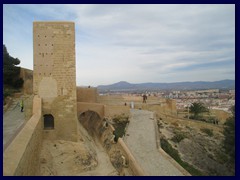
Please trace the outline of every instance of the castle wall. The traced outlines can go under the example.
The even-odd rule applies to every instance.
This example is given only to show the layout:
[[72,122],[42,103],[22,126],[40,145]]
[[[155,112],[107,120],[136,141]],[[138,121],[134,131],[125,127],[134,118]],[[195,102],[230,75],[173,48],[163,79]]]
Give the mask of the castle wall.
[[124,98],[120,95],[101,95],[103,96],[98,96],[98,102],[104,104],[109,105],[113,105],[120,104],[122,105],[126,102],[124,102]]
[[98,95],[97,88],[89,88],[77,87],[77,102],[83,102],[96,103],[98,98]]
[[176,103],[173,102],[175,101],[165,101],[167,102],[162,102],[159,104],[147,104],[149,103],[145,104],[141,103],[142,104],[136,104],[135,103],[134,108],[139,109],[147,110],[152,111],[159,115],[163,113],[163,114],[174,115],[176,116],[177,114],[176,107]]
[[76,84],[75,54],[75,29],[73,22],[33,22],[33,38],[34,60],[33,87],[34,94],[38,94],[42,99],[43,115],[50,114],[54,117],[54,129],[50,130],[44,130],[44,138],[51,138],[74,141],[77,141],[77,107]]
[[105,105],[104,108],[105,106],[104,111],[104,115],[107,117],[113,117],[119,115],[125,115],[129,116],[130,114],[130,110],[129,106],[119,105]]
[[11,176],[16,175],[27,176],[36,175],[39,169],[39,157],[42,141],[42,127],[43,125],[42,120],[41,103],[42,103],[41,99],[35,96],[33,100],[33,115],[23,128],[4,152],[3,157],[3,176]]
[[104,105],[102,104],[94,103],[82,102],[78,102],[77,104],[77,108],[78,116],[82,113],[87,111],[90,110],[95,112],[98,113],[101,118],[105,117],[104,116]]
[[30,96],[33,92],[33,71],[25,68],[23,68],[21,66],[20,71],[20,77],[24,80],[23,89],[23,93],[25,94],[29,94]]

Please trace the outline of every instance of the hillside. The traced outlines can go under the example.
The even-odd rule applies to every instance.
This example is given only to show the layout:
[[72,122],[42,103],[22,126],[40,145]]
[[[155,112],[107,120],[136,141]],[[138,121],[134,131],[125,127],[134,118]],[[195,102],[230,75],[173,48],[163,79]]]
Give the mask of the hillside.
[[100,85],[97,87],[100,92],[109,91],[127,91],[146,90],[187,90],[206,89],[234,89],[235,87],[235,80],[220,80],[222,81],[217,81],[209,82],[205,81],[187,82],[164,83],[145,83],[135,84],[129,83],[125,81],[121,81],[117,83],[109,85]]

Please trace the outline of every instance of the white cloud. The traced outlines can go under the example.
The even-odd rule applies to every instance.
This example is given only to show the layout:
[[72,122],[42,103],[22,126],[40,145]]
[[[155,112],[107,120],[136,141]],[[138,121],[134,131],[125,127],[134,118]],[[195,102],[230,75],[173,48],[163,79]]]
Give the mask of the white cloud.
[[[77,81],[78,85],[95,85],[113,83],[118,81],[125,80],[133,83],[138,82],[168,82],[192,80],[216,80],[229,78],[234,80],[234,74],[228,72],[234,72],[235,50],[235,9],[234,5],[169,5],[163,4],[155,5],[88,5],[84,4],[78,5],[4,5],[4,41],[10,53],[24,60],[22,66],[32,67],[32,21],[37,20],[65,20],[74,21],[76,25],[76,49],[77,71]],[[216,67],[203,68],[207,63],[216,63]],[[220,62],[226,63],[229,60],[229,65],[223,68]],[[178,70],[182,68],[188,69],[186,71]],[[195,69],[199,65],[201,68]],[[191,67],[195,68],[191,72]]]

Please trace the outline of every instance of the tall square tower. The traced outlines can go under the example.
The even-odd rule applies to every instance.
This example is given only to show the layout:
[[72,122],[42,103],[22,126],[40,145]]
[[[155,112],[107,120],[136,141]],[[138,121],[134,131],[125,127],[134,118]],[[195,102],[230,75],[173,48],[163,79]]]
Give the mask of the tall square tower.
[[76,86],[75,50],[75,26],[74,22],[33,22],[33,43],[34,61],[33,84],[33,92],[41,97],[43,104],[42,103],[44,137],[50,139],[58,139],[76,141],[77,139],[77,109]]

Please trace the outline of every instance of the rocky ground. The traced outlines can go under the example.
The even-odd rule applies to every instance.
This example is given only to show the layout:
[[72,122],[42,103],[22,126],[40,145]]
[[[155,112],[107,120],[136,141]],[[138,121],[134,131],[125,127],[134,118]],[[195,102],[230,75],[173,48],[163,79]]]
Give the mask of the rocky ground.
[[56,141],[46,141],[46,139],[43,143],[43,150],[41,151],[40,160],[40,174],[43,175],[49,176],[50,175],[54,175],[54,176],[58,175],[62,176],[63,175],[75,175],[82,172],[88,171],[94,169],[97,165],[96,154],[87,151],[87,150],[82,143],[78,142],[77,143],[73,142],[60,140]]
[[161,138],[165,139],[171,144],[173,148],[177,150],[179,154],[182,161],[186,162],[191,165],[202,173],[202,175],[216,175],[221,176],[230,175],[234,175],[233,170],[229,169],[226,164],[227,158],[222,147],[222,141],[224,138],[221,129],[217,130],[214,128],[209,128],[209,126],[199,128],[198,126],[189,126],[184,124],[179,121],[168,121],[168,119],[159,117],[158,122],[158,126]]
[[59,140],[54,141],[44,140],[43,143],[41,152],[40,157],[40,175],[43,176],[88,176],[108,176],[119,175],[115,168],[111,164],[109,157],[104,149],[100,143],[97,139],[89,135],[85,129],[79,124],[80,137],[78,142],[75,142]]

